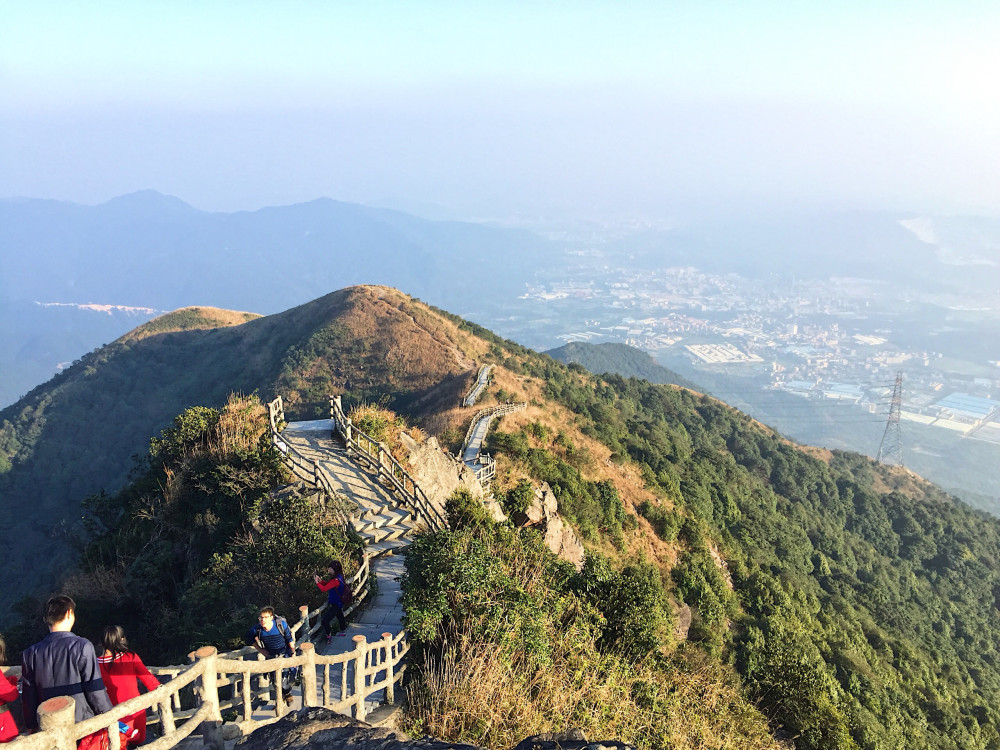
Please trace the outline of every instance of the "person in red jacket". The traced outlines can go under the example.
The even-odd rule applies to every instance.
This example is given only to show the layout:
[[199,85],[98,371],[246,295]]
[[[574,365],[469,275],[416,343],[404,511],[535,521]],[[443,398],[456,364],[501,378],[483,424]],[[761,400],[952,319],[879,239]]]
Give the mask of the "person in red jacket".
[[320,590],[328,594],[328,605],[322,616],[321,620],[326,642],[330,643],[332,639],[332,629],[331,625],[333,618],[337,618],[340,629],[337,636],[346,636],[347,625],[343,610],[343,596],[347,587],[343,573],[343,567],[339,560],[333,560],[327,569],[330,575],[328,580],[323,581],[318,574],[313,576],[314,581]]
[[[16,724],[7,704],[13,703],[19,696],[17,688],[17,676],[0,675],[0,743],[6,743],[18,736],[18,729]],[[0,634],[0,665],[6,665],[6,646],[4,638]]]
[[[106,626],[103,636],[104,655],[98,658],[98,663],[102,677],[112,703],[117,705],[139,695],[138,683],[140,680],[149,692],[161,686],[156,677],[150,673],[141,660],[129,647],[122,626]],[[129,732],[122,731],[131,747],[144,743],[146,736],[146,712],[144,710],[122,718],[122,722],[128,725]]]

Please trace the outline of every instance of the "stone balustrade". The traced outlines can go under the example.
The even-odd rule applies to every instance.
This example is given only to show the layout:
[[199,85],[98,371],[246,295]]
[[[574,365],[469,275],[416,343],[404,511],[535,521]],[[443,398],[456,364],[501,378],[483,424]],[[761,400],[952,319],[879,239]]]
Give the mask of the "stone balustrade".
[[384,444],[377,441],[354,426],[343,410],[340,396],[330,398],[331,418],[335,431],[358,460],[383,479],[387,480],[413,513],[416,520],[421,521],[432,531],[439,531],[447,528],[447,521],[405,469],[399,463]]

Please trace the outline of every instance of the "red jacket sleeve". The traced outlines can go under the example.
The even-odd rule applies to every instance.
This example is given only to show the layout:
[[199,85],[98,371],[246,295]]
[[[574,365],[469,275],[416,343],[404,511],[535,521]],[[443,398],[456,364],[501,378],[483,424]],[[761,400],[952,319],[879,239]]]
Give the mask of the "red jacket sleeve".
[[18,677],[3,675],[0,679],[0,703],[10,703],[18,699],[17,682]]
[[153,691],[161,685],[156,676],[149,672],[141,660],[138,655],[134,655],[134,659],[133,668],[137,677],[147,689],[149,691]]
[[317,582],[317,585],[322,592],[327,592],[331,589],[339,586],[339,580],[336,576],[327,581],[321,581]]

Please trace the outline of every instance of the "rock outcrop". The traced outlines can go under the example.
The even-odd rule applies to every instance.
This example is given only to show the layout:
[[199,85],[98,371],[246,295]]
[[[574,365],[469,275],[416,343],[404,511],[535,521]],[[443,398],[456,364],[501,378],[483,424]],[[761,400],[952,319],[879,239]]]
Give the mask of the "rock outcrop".
[[572,563],[578,570],[582,567],[585,553],[582,543],[576,533],[561,517],[558,512],[558,503],[549,485],[545,482],[540,489],[536,489],[531,503],[523,514],[519,514],[513,520],[516,526],[537,528],[542,533],[546,546],[559,557]]
[[445,742],[427,738],[415,740],[400,732],[374,726],[323,708],[306,708],[287,715],[278,721],[257,729],[236,744],[238,750],[342,750],[347,747],[356,750],[402,750],[411,748],[425,750],[483,750],[477,746]]
[[[323,708],[307,708],[289,714],[272,724],[259,728],[236,744],[237,750],[362,750],[482,750],[479,746],[442,741],[427,737],[414,739],[401,732],[374,726]],[[579,729],[561,733],[539,735],[527,738],[518,744],[514,750],[635,750],[632,746],[617,742],[588,742]]]
[[444,508],[447,498],[460,486],[468,489],[473,497],[481,501],[495,521],[505,521],[506,517],[498,503],[491,497],[486,495],[481,484],[471,469],[442,449],[436,438],[432,437],[420,443],[404,432],[400,436],[404,447],[410,456],[407,470],[429,499],[444,516]]

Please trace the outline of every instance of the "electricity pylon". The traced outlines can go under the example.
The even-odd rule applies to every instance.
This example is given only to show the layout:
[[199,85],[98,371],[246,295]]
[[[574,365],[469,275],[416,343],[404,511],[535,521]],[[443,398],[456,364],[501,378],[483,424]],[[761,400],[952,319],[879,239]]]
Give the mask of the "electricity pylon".
[[902,445],[900,427],[900,420],[902,393],[902,371],[897,371],[887,423],[876,459],[879,463],[903,466]]

